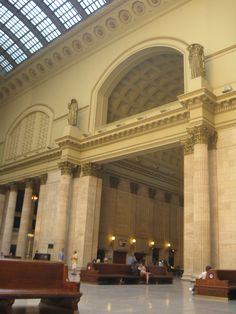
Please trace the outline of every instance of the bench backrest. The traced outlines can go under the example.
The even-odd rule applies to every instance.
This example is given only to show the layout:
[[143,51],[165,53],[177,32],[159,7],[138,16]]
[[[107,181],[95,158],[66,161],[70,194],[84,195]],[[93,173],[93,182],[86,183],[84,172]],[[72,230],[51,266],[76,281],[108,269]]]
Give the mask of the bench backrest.
[[224,280],[228,280],[229,284],[233,284],[236,285],[236,270],[226,270],[217,269],[213,270],[209,270],[207,273],[207,279],[213,279]]
[[164,266],[150,266],[150,272],[155,275],[168,276],[172,276],[172,274],[168,272],[167,271],[166,267]]
[[66,267],[63,263],[59,262],[37,261],[22,260],[6,259],[0,259],[0,289],[30,289],[53,288],[61,288],[65,279],[66,275]]
[[[95,263],[93,264],[92,265],[93,269],[98,271],[100,275],[101,274],[121,274],[130,275],[131,273],[131,266],[126,264],[118,264],[100,263]],[[88,270],[88,267],[87,268]]]

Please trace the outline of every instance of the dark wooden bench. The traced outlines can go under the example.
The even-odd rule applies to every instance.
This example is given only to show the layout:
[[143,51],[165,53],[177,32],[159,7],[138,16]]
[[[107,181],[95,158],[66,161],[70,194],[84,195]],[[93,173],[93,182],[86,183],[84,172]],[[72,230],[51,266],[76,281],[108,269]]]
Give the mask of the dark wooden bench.
[[[101,284],[101,283],[106,284],[112,283],[113,284],[125,283],[128,284],[136,284],[145,281],[145,277],[138,275],[133,275],[131,270],[131,266],[126,264],[117,264],[95,263],[88,263],[86,270],[81,270],[80,277],[82,282],[96,283]],[[168,273],[165,267],[153,266],[149,268],[152,274],[150,277],[150,283],[173,283],[173,277],[172,273]]]
[[11,259],[0,259],[0,313],[11,313],[12,306],[16,298],[17,299],[41,299],[40,303],[44,304],[55,305],[55,306],[70,309],[72,313],[78,309],[78,303],[82,294],[78,291],[80,287],[79,283],[68,281],[68,271],[67,266],[60,262],[18,260]]
[[230,300],[232,299],[236,299],[236,270],[228,270],[212,269],[207,272],[206,280],[198,279],[196,280],[195,289],[195,294],[200,295],[212,296],[217,297],[222,297],[226,298]]

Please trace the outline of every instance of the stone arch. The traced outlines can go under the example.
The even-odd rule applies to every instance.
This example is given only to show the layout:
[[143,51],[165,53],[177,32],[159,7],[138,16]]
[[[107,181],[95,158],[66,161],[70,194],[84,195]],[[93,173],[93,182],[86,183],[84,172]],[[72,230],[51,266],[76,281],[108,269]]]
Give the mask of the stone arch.
[[158,38],[146,41],[128,49],[111,64],[102,74],[92,92],[92,95],[90,111],[90,119],[89,128],[90,132],[94,132],[98,128],[107,123],[108,98],[114,88],[126,73],[133,68],[146,59],[151,57],[158,53],[166,51],[176,51],[178,54],[183,56],[183,71],[184,87],[183,94],[188,90],[188,83],[190,79],[190,72],[188,64],[188,52],[187,50],[188,44],[173,38]]
[[36,153],[44,149],[48,146],[50,142],[52,121],[53,119],[53,112],[48,106],[44,105],[34,105],[29,108],[19,115],[10,127],[6,135],[5,147],[4,154],[4,161],[9,162],[13,161],[18,158],[24,157],[30,153]]

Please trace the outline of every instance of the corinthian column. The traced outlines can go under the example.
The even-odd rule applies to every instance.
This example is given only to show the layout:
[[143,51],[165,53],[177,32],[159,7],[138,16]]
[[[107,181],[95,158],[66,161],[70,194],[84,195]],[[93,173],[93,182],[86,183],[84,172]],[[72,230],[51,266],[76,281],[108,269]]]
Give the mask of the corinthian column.
[[61,175],[59,188],[57,202],[58,202],[55,222],[54,237],[54,253],[55,255],[54,257],[55,259],[61,249],[65,247],[67,231],[68,229],[68,214],[69,200],[71,185],[73,169],[76,166],[71,163],[66,161],[60,163],[59,166],[61,170]]
[[44,212],[44,210],[46,210],[44,205],[45,203],[46,186],[47,178],[47,174],[43,174],[45,175],[41,175],[39,179],[41,179],[40,180],[39,199],[38,204],[36,220],[35,231],[34,242],[34,246],[33,251],[39,250],[40,252],[41,250],[41,249],[39,245],[40,241],[39,242],[41,232],[42,230],[42,224]]
[[193,223],[193,197],[194,193],[193,182],[193,141],[191,137],[189,137],[184,144],[184,203],[184,273],[181,279],[187,280],[191,280],[193,272],[193,242],[194,238],[193,229],[194,224]]
[[26,255],[27,246],[28,234],[30,230],[30,225],[32,217],[32,203],[33,185],[31,180],[30,180],[26,182],[25,186],[25,190],[23,203],[21,217],[20,226],[18,236],[17,244],[16,255],[24,258]]
[[78,262],[79,266],[86,266],[87,263],[97,256],[98,241],[99,225],[100,216],[101,194],[102,188],[101,169],[97,164],[89,163],[82,165],[82,175],[79,179],[78,200],[78,207],[76,223],[75,227],[74,244],[74,248],[72,249],[77,249],[79,254],[79,258]]
[[194,220],[194,231],[193,254],[193,275],[198,276],[205,268],[205,266],[211,263],[211,257],[210,250],[211,252],[210,223],[210,198],[209,194],[210,190],[209,188],[208,149],[208,145],[209,137],[211,132],[209,128],[203,125],[200,126],[195,127],[190,131],[194,139],[195,146],[194,144],[193,177],[193,185],[194,189],[193,198]]
[[7,207],[6,211],[6,215],[5,222],[3,228],[2,244],[1,251],[5,254],[3,255],[8,255],[10,250],[12,234],[13,225],[14,221],[14,217],[16,204],[17,194],[17,186],[16,184],[12,184],[10,188],[10,190]]

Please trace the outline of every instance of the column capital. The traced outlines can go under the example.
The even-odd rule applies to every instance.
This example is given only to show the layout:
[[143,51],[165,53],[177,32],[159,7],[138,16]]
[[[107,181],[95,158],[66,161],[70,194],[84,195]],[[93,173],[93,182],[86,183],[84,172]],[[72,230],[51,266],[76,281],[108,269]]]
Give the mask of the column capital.
[[190,136],[193,140],[194,144],[208,144],[210,138],[215,131],[213,129],[206,125],[202,124],[203,125],[195,126],[192,128],[188,129],[188,132]]
[[73,171],[77,165],[74,164],[68,161],[61,161],[63,162],[59,162],[58,165],[61,171],[61,175],[72,175],[73,173]]
[[45,185],[47,181],[48,175],[49,174],[44,174],[39,176],[40,184],[41,185]]
[[194,150],[194,140],[192,136],[190,136],[183,142],[184,146],[184,155],[188,155],[193,154]]
[[213,131],[213,132],[209,139],[209,150],[217,149],[216,148],[218,137],[218,135],[216,131]]
[[82,164],[81,166],[82,172],[82,176],[90,176],[101,177],[102,175],[102,169],[101,165],[100,165],[93,163],[89,162],[89,163]]
[[12,182],[8,184],[9,187],[11,191],[17,191],[18,187],[18,183],[16,182]]
[[29,188],[33,186],[34,180],[32,178],[28,178],[24,180],[23,181],[25,185],[25,188]]

